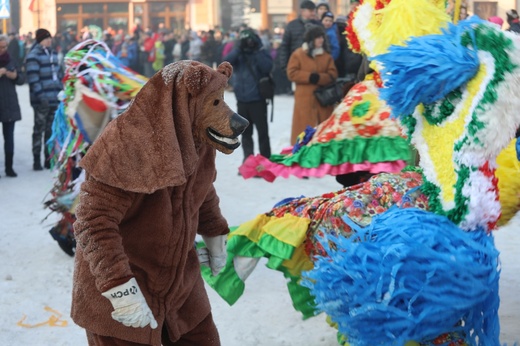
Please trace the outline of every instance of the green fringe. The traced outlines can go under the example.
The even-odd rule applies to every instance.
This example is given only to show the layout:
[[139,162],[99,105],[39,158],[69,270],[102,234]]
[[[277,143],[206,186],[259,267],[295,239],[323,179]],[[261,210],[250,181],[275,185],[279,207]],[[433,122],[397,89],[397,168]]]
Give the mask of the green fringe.
[[357,137],[352,140],[331,141],[326,143],[320,143],[302,147],[297,153],[290,155],[284,155],[276,154],[269,157],[272,162],[278,163],[289,167],[296,164],[304,168],[316,168],[323,164],[330,164],[334,166],[348,162],[353,164],[362,163],[367,161],[373,163],[402,160],[406,161],[410,160],[411,156],[409,145],[406,139],[399,137],[373,137],[369,138],[361,137]]

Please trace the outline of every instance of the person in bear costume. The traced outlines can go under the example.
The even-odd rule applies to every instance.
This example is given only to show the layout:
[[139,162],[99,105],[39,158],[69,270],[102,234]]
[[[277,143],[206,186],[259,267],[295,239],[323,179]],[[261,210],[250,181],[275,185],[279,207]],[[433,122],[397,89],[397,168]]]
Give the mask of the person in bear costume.
[[[248,125],[247,121],[231,110],[223,100],[224,90],[232,73],[232,66],[225,61],[215,70],[195,61],[181,61],[166,66],[147,82],[124,113],[108,124],[80,162],[80,166],[86,171],[86,181],[82,184],[74,229],[77,243],[71,315],[76,324],[86,329],[89,345],[220,345],[219,336],[211,315],[211,309],[200,272],[199,256],[217,274],[227,261],[225,243],[229,229],[219,207],[219,199],[212,183],[216,180],[215,158],[217,150],[229,155],[240,145],[238,137]],[[206,246],[199,255],[194,245],[196,234],[201,235]]]

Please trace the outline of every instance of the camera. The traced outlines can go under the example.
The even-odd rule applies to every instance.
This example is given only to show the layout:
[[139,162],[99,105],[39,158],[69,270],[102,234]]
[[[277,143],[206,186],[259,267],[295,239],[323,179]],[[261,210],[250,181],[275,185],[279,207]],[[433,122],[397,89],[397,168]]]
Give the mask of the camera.
[[248,30],[244,30],[240,35],[240,49],[244,51],[253,51],[257,49],[259,45],[258,40],[255,36],[256,35],[252,32]]

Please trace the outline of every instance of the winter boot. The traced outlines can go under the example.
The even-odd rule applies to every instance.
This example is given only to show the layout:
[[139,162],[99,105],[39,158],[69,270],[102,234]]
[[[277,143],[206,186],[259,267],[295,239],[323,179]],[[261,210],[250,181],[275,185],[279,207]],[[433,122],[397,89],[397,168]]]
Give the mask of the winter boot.
[[17,177],[17,175],[12,166],[13,166],[13,154],[8,154],[6,155],[5,168],[6,176],[11,177]]
[[50,159],[50,155],[46,153],[48,152],[45,149],[45,157],[44,168],[46,169],[50,169],[51,167]]
[[44,170],[43,169],[43,168],[40,161],[40,155],[34,155],[34,157],[33,170],[38,171]]

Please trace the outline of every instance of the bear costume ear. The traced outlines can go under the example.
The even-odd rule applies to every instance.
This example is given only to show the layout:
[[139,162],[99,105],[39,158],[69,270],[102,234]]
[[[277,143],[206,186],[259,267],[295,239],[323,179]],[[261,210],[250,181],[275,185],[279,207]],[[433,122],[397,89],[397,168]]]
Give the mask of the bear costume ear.
[[205,65],[199,64],[190,64],[184,72],[183,77],[183,81],[189,93],[193,96],[198,96],[202,90],[204,90],[209,83],[212,77],[211,72]]
[[231,76],[233,71],[233,67],[232,66],[229,62],[225,61],[226,62],[223,62],[218,66],[217,71],[223,74],[229,79]]

